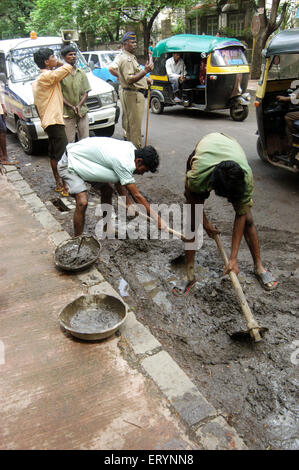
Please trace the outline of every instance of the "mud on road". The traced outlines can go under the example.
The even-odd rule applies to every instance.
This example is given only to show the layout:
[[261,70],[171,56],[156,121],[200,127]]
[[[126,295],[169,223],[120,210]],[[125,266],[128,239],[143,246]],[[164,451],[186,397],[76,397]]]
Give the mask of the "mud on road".
[[[246,338],[237,340],[230,337],[232,332],[246,329],[246,324],[228,276],[223,277],[223,263],[214,241],[204,236],[204,244],[196,258],[196,269],[198,282],[188,297],[175,297],[172,293],[173,284],[185,276],[183,266],[171,262],[183,253],[183,243],[178,240],[104,240],[102,252],[97,267],[107,280],[114,286],[133,309],[138,319],[147,326],[163,346],[189,376],[203,394],[237,431],[250,449],[299,449],[298,422],[298,406],[296,409],[296,389],[298,385],[298,326],[299,270],[296,256],[299,240],[299,235],[283,230],[273,230],[259,225],[258,230],[264,263],[279,279],[279,286],[275,291],[269,292],[264,291],[253,276],[251,258],[244,242],[239,253],[240,281],[251,309],[259,324],[269,329],[261,343],[255,343]],[[20,160],[20,172],[51,212],[69,233],[73,233],[72,222],[73,210],[65,210],[57,200],[59,196],[53,191],[54,185],[47,158],[36,158],[24,154],[10,135],[10,148]],[[99,218],[94,215],[100,197],[91,191],[87,212],[85,234],[94,235],[95,225]],[[228,253],[230,244],[231,224],[220,221],[222,240]],[[176,202],[177,197],[161,186],[161,194],[155,193],[155,201],[162,200],[165,204]]]

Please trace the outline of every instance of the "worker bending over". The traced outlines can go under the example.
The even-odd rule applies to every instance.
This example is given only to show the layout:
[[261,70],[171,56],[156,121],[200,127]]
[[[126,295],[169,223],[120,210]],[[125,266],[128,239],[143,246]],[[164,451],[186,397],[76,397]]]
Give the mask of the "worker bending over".
[[[235,217],[232,238],[231,252],[225,274],[234,271],[237,275],[239,272],[237,257],[243,234],[249,247],[254,263],[254,273],[261,284],[267,291],[276,287],[277,283],[272,274],[264,268],[261,259],[258,238],[251,211],[253,188],[253,176],[244,151],[235,139],[222,133],[210,133],[201,139],[187,161],[187,169],[185,179],[185,194],[187,201],[191,206],[191,230],[196,231],[195,220],[196,203],[203,205],[213,189],[218,196],[226,198],[232,205],[235,211]],[[188,293],[195,283],[194,264],[195,250],[188,250],[186,244],[185,258],[188,282],[184,289],[174,288],[174,294],[180,295]],[[209,237],[213,238],[220,231],[211,224],[203,210],[203,226]]]
[[[68,145],[65,153],[58,164],[58,172],[68,187],[69,193],[75,197],[76,205],[74,216],[74,232],[76,237],[83,233],[86,209],[88,204],[87,187],[85,181],[100,189],[101,195],[101,204],[112,204],[113,184],[115,184],[120,195],[126,197],[126,205],[132,205],[132,199],[137,204],[141,204],[145,207],[147,214],[156,220],[159,229],[167,230],[167,225],[156,212],[152,210],[148,201],[140,193],[135,183],[134,174],[142,175],[147,172],[156,173],[159,163],[159,157],[155,149],[151,146],[147,146],[141,149],[136,149],[133,143],[105,137],[89,137]],[[104,231],[114,233],[114,228],[109,221],[104,228]]]

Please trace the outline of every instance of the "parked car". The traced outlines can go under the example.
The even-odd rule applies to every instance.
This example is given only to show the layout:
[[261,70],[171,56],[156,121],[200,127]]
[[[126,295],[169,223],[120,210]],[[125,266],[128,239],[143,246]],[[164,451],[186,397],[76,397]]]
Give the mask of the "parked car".
[[109,51],[87,51],[82,53],[85,59],[92,71],[94,75],[104,80],[113,86],[118,93],[119,83],[116,77],[111,74],[108,69],[108,66],[114,61],[115,57],[122,52],[119,50],[113,50]]
[[[58,57],[64,42],[61,37],[38,37],[36,38],[21,38],[4,40],[0,41],[0,80],[3,84],[5,106],[8,113],[6,121],[7,127],[11,132],[16,133],[22,147],[27,154],[31,154],[39,140],[47,139],[47,135],[42,128],[37,111],[33,102],[32,83],[37,77],[40,71],[33,59],[33,54],[41,47],[50,47]],[[98,135],[110,136],[114,133],[114,129],[119,117],[120,110],[117,104],[117,94],[112,86],[92,74],[84,58],[75,43],[70,43],[76,48],[77,56],[77,66],[81,68],[86,72],[91,88],[86,102],[88,109],[90,131]]]

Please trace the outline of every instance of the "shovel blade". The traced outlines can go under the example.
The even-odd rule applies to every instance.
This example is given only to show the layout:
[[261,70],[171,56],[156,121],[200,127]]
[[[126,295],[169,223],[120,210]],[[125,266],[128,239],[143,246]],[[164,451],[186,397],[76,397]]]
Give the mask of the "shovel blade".
[[[241,331],[237,331],[233,332],[230,334],[228,335],[233,339],[237,340],[248,339],[252,339],[251,330],[243,330]],[[255,342],[261,341],[262,339],[262,337],[268,330],[268,328],[264,327],[259,327],[258,330],[259,334],[261,337],[260,339],[255,339]]]

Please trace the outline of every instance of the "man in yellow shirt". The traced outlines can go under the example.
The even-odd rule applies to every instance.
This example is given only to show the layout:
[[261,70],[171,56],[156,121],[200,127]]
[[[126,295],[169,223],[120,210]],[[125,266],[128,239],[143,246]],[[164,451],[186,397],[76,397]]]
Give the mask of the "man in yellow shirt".
[[68,192],[57,171],[57,163],[62,156],[68,143],[65,131],[63,116],[63,98],[60,83],[73,69],[72,65],[59,62],[50,48],[40,48],[34,55],[34,61],[42,71],[33,84],[34,103],[38,111],[42,126],[49,138],[49,154],[51,166],[56,183],[55,191],[67,196]]

